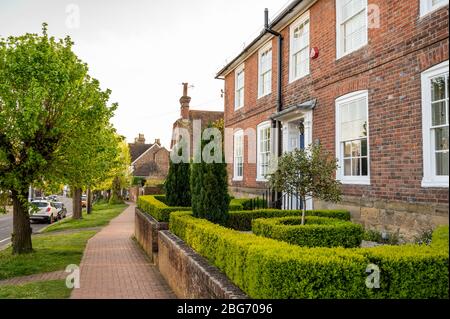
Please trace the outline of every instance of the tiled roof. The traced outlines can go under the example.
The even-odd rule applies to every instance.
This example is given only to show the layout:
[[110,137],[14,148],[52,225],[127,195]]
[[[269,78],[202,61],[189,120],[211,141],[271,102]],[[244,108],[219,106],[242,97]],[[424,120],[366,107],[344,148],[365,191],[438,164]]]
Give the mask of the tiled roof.
[[130,154],[131,158],[131,162],[133,162],[146,151],[154,144],[133,143],[129,143]]
[[189,117],[191,121],[194,120],[198,120],[198,119],[202,121],[202,126],[206,126],[210,123],[208,122],[213,122],[224,117],[224,112],[220,111],[214,111],[194,110],[189,110]]

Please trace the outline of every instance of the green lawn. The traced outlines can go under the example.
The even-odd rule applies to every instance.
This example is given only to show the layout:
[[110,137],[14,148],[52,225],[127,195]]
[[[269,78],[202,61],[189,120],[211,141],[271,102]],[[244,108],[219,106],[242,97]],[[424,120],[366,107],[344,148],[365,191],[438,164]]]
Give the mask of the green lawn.
[[65,230],[74,229],[78,229],[103,226],[109,223],[109,221],[121,213],[127,206],[126,204],[119,204],[115,205],[105,204],[100,204],[94,206],[91,214],[87,214],[83,211],[83,218],[79,220],[74,220],[70,217],[69,217],[46,228],[43,232],[47,233],[49,232]]
[[54,271],[59,270],[64,270],[68,264],[79,264],[81,260],[87,240],[94,235],[97,231],[81,231],[76,233],[62,234],[41,235],[33,237],[33,247],[35,252],[23,255],[12,255],[11,247],[0,252],[0,280],[14,277]]
[[4,286],[0,287],[0,299],[64,299],[70,297],[71,289],[67,288],[64,280],[53,280],[51,281],[47,281],[24,284],[25,285],[9,286]]

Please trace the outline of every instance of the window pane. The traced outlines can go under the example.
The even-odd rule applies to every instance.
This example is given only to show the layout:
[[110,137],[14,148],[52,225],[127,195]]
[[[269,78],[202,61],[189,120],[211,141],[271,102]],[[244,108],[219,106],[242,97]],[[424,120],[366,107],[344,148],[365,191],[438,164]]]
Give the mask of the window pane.
[[366,99],[361,99],[341,106],[341,140],[347,140],[359,138],[367,136],[367,120]]
[[350,157],[351,155],[351,142],[345,142],[344,145],[344,157]]
[[352,157],[356,157],[361,156],[361,143],[358,139],[358,141],[353,141],[352,144]]
[[368,159],[366,158],[362,158],[361,160],[362,164],[361,173],[362,176],[368,176]]
[[352,159],[352,175],[355,176],[359,176],[360,174],[360,159],[358,158],[356,159]]
[[432,125],[434,126],[443,125],[447,124],[446,107],[446,104],[443,100],[442,102],[436,102],[432,104]]
[[445,78],[443,77],[437,77],[431,80],[431,88],[432,94],[431,92],[432,101],[436,101],[440,100],[445,99]]
[[361,156],[367,156],[367,139],[363,139],[362,141],[361,139]]
[[447,152],[444,152],[440,153],[436,153],[436,175],[441,176],[448,176],[449,174],[449,153]]
[[440,128],[434,129],[435,133],[435,150],[447,150],[449,149],[448,145],[449,146],[448,142],[449,140],[449,128],[447,127],[443,127],[445,128]]
[[353,175],[351,173],[351,159],[345,159],[344,162],[344,174],[345,176],[349,176]]

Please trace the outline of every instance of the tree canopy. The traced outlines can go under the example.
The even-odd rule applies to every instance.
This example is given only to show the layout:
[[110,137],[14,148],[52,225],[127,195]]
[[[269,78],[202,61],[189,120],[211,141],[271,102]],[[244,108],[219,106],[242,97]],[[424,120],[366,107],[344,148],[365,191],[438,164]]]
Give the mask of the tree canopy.
[[117,106],[116,104],[108,105],[111,90],[102,90],[98,81],[88,74],[88,66],[77,57],[72,50],[73,43],[69,37],[57,40],[47,34],[47,27],[44,23],[42,35],[28,33],[23,36],[0,38],[0,189],[11,191],[14,209],[13,253],[26,253],[32,250],[27,198],[28,186],[41,182],[70,181],[81,186],[99,183],[111,167],[110,160],[117,157],[117,141],[114,130],[109,122]]

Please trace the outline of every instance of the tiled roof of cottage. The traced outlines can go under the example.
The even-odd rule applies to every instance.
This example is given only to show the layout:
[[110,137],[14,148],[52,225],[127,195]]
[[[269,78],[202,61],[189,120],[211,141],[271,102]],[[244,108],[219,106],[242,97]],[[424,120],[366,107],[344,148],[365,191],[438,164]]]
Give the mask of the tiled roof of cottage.
[[146,151],[151,147],[153,146],[153,144],[133,143],[128,143],[129,147],[131,159],[131,162],[133,162]]

